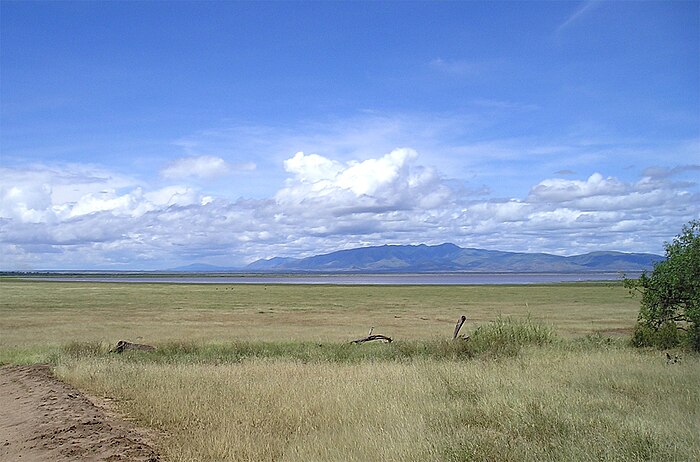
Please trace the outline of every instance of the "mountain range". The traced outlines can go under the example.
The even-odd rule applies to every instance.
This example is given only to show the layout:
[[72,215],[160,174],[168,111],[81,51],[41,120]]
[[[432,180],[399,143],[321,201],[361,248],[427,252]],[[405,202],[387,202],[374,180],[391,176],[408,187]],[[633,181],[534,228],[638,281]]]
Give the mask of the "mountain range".
[[196,264],[174,269],[178,271],[238,271],[272,273],[311,272],[364,272],[368,273],[449,272],[598,272],[602,271],[631,272],[651,270],[656,262],[664,259],[659,255],[644,253],[630,253],[607,251],[595,252],[571,256],[562,256],[543,253],[523,253],[499,251],[460,247],[450,243],[438,245],[388,245],[358,248],[338,251],[304,258],[283,258],[279,257],[258,260],[242,268],[229,268]]

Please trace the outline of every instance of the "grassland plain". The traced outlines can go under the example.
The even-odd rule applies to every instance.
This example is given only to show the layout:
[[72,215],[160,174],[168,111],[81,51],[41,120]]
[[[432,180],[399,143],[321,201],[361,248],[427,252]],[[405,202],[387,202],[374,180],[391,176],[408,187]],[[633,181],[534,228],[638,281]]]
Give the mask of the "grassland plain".
[[553,326],[563,336],[579,336],[594,332],[627,333],[634,324],[639,308],[638,302],[618,283],[594,283],[504,286],[375,286],[151,284],[22,281],[7,279],[0,281],[0,347],[5,348],[60,345],[74,340],[115,342],[121,338],[150,343],[173,341],[283,340],[344,341],[365,335],[370,326],[377,332],[399,339],[421,339],[449,336],[458,317],[463,314],[468,317],[468,328],[493,320],[499,315],[520,318],[528,316]]
[[[700,360],[688,353],[679,364],[667,365],[661,352],[633,350],[607,334],[627,332],[634,324],[639,306],[619,284],[563,284],[536,286],[232,286],[28,282],[7,280],[0,282],[0,362],[51,362],[61,378],[94,395],[112,398],[123,413],[164,434],[159,446],[167,461],[375,461],[573,461],[700,461]],[[119,337],[158,345],[157,352],[114,355],[107,351]],[[397,340],[391,344],[350,345],[347,340],[365,335],[368,326]],[[469,341],[450,342],[452,329],[459,314],[467,314]]]

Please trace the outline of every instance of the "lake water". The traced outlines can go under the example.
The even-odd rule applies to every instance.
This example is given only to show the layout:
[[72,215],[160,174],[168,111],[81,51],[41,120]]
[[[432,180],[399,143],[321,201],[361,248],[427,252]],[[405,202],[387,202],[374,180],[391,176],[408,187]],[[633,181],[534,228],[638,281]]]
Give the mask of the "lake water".
[[[592,272],[590,273],[470,273],[426,274],[365,274],[349,275],[345,274],[315,275],[255,275],[225,276],[205,275],[193,277],[172,275],[160,276],[87,276],[32,278],[33,280],[87,282],[152,283],[222,284],[315,284],[338,285],[457,285],[532,284],[595,281],[620,281],[623,275],[619,272]],[[627,273],[627,277],[636,277],[639,275]]]

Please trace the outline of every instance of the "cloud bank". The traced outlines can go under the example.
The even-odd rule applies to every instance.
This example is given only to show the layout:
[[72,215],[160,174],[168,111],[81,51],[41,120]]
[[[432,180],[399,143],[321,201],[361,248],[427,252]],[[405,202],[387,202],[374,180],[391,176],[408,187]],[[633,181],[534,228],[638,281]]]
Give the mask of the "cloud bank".
[[235,199],[213,195],[183,180],[212,175],[222,159],[202,157],[177,160],[163,171],[172,184],[154,186],[90,165],[33,166],[0,169],[0,248],[4,270],[113,268],[160,269],[197,261],[230,266],[274,256],[303,256],[364,245],[454,242],[463,246],[522,251],[540,251],[567,254],[598,250],[662,252],[661,242],[670,239],[684,222],[700,214],[700,199],[693,182],[672,181],[676,175],[695,170],[697,166],[646,167],[635,182],[593,172],[584,178],[541,178],[524,197],[494,197],[470,190],[433,167],[422,165],[418,151],[403,147],[379,156],[357,160],[338,160],[318,154],[299,152],[283,161],[286,178],[271,197],[260,199]]

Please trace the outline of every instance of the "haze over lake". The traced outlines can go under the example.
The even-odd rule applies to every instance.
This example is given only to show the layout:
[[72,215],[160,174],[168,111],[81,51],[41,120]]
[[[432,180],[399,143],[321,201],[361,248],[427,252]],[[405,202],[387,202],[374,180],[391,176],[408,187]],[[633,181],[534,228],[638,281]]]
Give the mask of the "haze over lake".
[[[593,272],[589,273],[476,273],[446,274],[365,274],[349,275],[345,274],[315,275],[254,275],[224,276],[204,275],[195,277],[183,276],[132,276],[110,277],[101,276],[89,277],[65,277],[37,278],[41,280],[83,282],[155,283],[204,284],[317,284],[340,285],[455,285],[532,284],[595,281],[619,281],[622,276],[620,272]],[[640,273],[626,274],[632,278]]]

